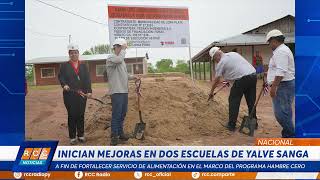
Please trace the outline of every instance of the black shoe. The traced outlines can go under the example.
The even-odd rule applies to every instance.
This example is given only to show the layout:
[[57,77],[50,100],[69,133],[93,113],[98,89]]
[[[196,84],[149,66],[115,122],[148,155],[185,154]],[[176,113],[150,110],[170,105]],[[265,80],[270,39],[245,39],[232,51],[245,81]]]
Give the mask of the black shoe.
[[119,140],[124,141],[128,141],[129,140],[129,136],[128,136],[123,133],[123,135],[122,133],[119,137]]
[[236,127],[235,126],[227,125],[227,129],[230,131],[234,132],[236,129]]
[[110,144],[111,146],[115,146],[118,145],[119,141],[119,140],[118,136],[111,136],[111,140]]

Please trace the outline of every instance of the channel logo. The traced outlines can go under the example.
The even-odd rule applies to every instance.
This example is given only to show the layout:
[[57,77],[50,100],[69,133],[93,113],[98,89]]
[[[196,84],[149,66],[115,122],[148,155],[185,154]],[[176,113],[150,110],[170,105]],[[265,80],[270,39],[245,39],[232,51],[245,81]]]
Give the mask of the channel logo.
[[12,168],[13,173],[14,172],[47,172],[49,168],[50,164],[52,160],[58,144],[58,141],[26,141],[21,143],[16,159]]
[[45,165],[51,150],[51,148],[47,147],[43,148],[25,148],[21,157],[21,161],[20,161],[19,165]]

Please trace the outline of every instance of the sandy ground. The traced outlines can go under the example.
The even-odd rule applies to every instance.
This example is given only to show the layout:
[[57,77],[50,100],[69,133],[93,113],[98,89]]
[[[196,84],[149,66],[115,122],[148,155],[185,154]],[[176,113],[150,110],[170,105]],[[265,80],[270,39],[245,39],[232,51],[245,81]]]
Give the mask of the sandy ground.
[[[197,82],[196,88],[189,79],[182,77],[168,77],[164,78],[143,78],[142,91],[143,96],[141,102],[143,118],[147,124],[146,137],[143,141],[132,139],[122,145],[253,145],[256,137],[280,137],[281,128],[274,118],[272,110],[271,100],[269,96],[262,97],[257,110],[257,114],[259,119],[259,128],[255,133],[255,137],[251,137],[245,135],[238,132],[230,132],[221,125],[227,122],[228,118],[228,97],[230,88],[226,88],[218,94],[213,102],[207,103],[207,94],[209,90],[209,82]],[[67,126],[67,115],[62,98],[62,92],[60,86],[55,86],[48,88],[31,88],[26,98],[26,135],[27,139],[38,140],[59,140],[59,145],[69,145]],[[87,139],[87,143],[79,145],[109,145],[110,141],[110,133],[111,107],[107,105],[102,105],[90,99],[87,103],[85,126],[85,131]],[[126,133],[132,133],[135,125],[139,121],[136,102],[136,96],[134,92],[134,84],[130,82],[129,105],[128,112],[125,124],[125,129]],[[106,102],[110,102],[109,97],[105,96],[106,90],[105,85],[102,84],[94,86],[93,91],[94,96],[100,98]],[[243,96],[238,122],[240,123],[242,117],[247,114],[247,109],[244,97]],[[260,90],[261,82],[257,86]]]

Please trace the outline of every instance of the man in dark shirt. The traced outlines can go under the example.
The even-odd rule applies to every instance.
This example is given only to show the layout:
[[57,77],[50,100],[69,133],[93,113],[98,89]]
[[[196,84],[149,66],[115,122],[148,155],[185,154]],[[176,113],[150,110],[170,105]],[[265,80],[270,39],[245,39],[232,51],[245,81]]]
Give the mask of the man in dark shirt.
[[60,71],[58,77],[60,82],[63,89],[63,95],[64,103],[68,113],[68,126],[70,142],[71,145],[75,145],[79,139],[79,142],[85,142],[84,131],[84,117],[86,105],[86,101],[87,97],[91,97],[91,93],[92,93],[90,76],[86,65],[80,62],[79,55],[78,46],[73,44],[68,45],[69,55],[69,61],[65,63],[61,64]]

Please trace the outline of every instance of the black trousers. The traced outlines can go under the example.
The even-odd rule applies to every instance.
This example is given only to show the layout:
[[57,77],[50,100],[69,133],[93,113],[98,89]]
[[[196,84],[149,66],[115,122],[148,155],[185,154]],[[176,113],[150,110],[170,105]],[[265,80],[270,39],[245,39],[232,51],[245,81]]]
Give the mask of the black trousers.
[[63,96],[64,100],[64,103],[68,113],[68,122],[69,138],[72,139],[76,138],[77,136],[79,137],[83,137],[84,135],[84,117],[86,106],[86,98],[84,98],[77,94],[72,92],[64,92]]
[[[232,127],[236,127],[237,118],[239,113],[239,109],[242,97],[244,94],[247,103],[249,114],[252,112],[255,103],[256,97],[256,92],[257,76],[254,74],[250,75],[248,75],[243,77],[240,79],[235,81],[231,89],[229,97],[229,121],[228,125]],[[256,117],[256,113],[254,111],[253,117]]]

